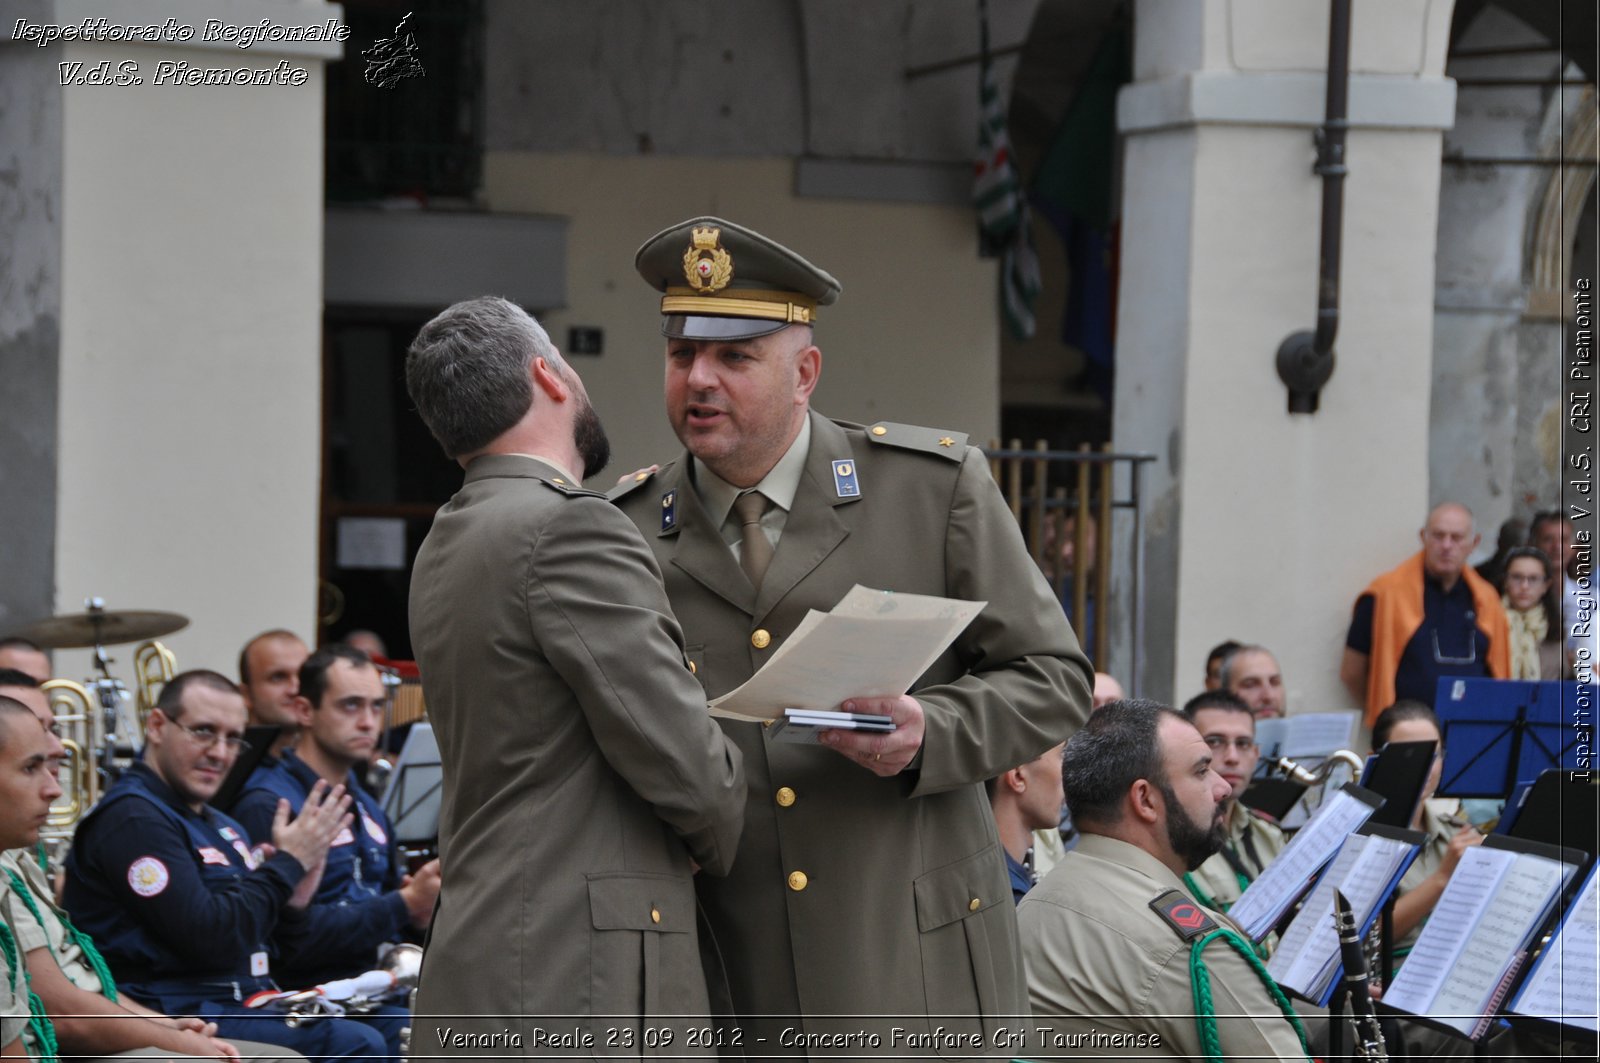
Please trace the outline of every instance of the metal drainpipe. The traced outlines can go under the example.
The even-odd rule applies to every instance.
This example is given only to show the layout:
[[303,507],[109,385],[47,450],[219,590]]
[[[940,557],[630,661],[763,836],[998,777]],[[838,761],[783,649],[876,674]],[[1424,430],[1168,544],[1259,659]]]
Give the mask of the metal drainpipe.
[[1345,148],[1348,128],[1347,115],[1351,0],[1331,0],[1325,112],[1325,121],[1313,134],[1318,153],[1313,172],[1323,178],[1317,321],[1315,331],[1298,331],[1290,334],[1279,346],[1276,356],[1276,370],[1288,389],[1288,412],[1309,414],[1317,411],[1320,391],[1335,369],[1334,345],[1339,323],[1339,275],[1342,237],[1343,182],[1346,175]]

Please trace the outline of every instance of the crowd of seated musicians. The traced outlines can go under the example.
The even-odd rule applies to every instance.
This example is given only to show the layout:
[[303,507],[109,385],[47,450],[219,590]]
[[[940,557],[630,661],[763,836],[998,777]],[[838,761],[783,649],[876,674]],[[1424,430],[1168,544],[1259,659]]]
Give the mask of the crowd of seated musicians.
[[[242,657],[243,688],[215,671],[186,671],[167,683],[147,721],[144,754],[79,822],[58,883],[53,888],[40,847],[7,837],[0,904],[9,976],[25,970],[32,1008],[18,1045],[33,1057],[114,1055],[132,1051],[196,1058],[398,1058],[409,1013],[393,1003],[290,1026],[281,1012],[246,1005],[257,994],[316,986],[373,970],[384,947],[420,937],[431,917],[440,882],[437,860],[406,875],[385,813],[359,780],[382,732],[385,692],[379,672],[364,652],[341,644],[308,654],[298,639],[278,631],[247,646]],[[209,804],[244,747],[246,726],[262,718],[252,707],[272,697],[273,723],[292,735],[260,760],[227,814]],[[0,697],[23,705],[44,724],[45,760],[58,763],[64,752],[37,676],[0,669]]]
[[[396,1056],[406,1011],[390,1004],[356,1016],[290,1027],[277,1015],[254,1012],[244,1002],[263,989],[316,985],[371,969],[381,947],[425,930],[440,885],[437,861],[404,876],[385,814],[359,780],[381,732],[386,691],[366,653],[341,644],[311,654],[293,634],[277,630],[251,641],[241,656],[239,686],[214,671],[188,671],[168,683],[148,723],[145,757],[114,785],[78,827],[57,901],[38,848],[11,845],[1,858],[5,941],[26,971],[36,1010],[19,1039],[29,1055],[111,1055],[143,1049],[185,1057],[343,1058]],[[1252,707],[1223,689],[1194,698],[1183,710],[1226,787],[1212,797],[1228,837],[1221,849],[1180,875],[1186,892],[1222,913],[1285,844],[1283,831],[1239,801],[1259,758]],[[1164,823],[1146,839],[1130,834],[1114,806],[1128,795],[1098,793],[1087,782],[1105,783],[1090,746],[1078,749],[1075,779],[1088,842],[1070,877],[1163,875],[1147,857],[1186,859]],[[1022,916],[1034,1006],[1040,1014],[1073,1012],[1052,979],[1080,948],[1095,948],[1074,906],[1093,907],[1059,877]],[[1476,831],[1424,802],[1411,824],[1430,839],[1400,888],[1394,925],[1404,953]],[[990,786],[1003,842],[1020,833],[1016,825],[1075,795],[1062,783],[1061,746]],[[226,815],[208,805],[241,748],[250,722],[273,723],[293,736],[263,757]],[[0,667],[0,696],[25,706],[44,726],[47,759],[63,756],[49,706],[35,675]],[[1427,706],[1402,702],[1379,716],[1372,743],[1439,739],[1438,722]],[[1217,963],[1217,991],[1250,1013],[1256,975],[1225,958]],[[1298,1031],[1263,1011],[1252,1035],[1293,1049]],[[1101,740],[1125,742],[1169,717],[1148,715],[1131,730],[1124,717]],[[1030,884],[1019,861],[1008,858],[1019,901]],[[1167,1032],[1172,1046],[1187,1042],[1187,1028]],[[1438,784],[1437,759],[1424,796]],[[1127,940],[1152,931],[1120,929]]]

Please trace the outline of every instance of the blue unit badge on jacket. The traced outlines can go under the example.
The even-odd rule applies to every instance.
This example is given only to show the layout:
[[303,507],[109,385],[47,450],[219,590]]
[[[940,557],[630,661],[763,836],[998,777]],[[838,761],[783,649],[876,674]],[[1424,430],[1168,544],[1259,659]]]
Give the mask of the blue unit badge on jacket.
[[852,460],[845,459],[832,461],[832,467],[837,495],[841,498],[850,498],[859,497],[861,492],[857,476],[855,464]]
[[676,491],[669,491],[662,496],[661,503],[662,510],[661,527],[662,532],[672,530],[675,526],[675,511]]

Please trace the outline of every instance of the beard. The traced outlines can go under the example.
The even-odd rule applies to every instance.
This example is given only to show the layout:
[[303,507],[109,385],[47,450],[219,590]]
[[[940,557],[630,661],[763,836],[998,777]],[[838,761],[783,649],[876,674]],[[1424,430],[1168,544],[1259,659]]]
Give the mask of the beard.
[[1193,871],[1224,847],[1227,839],[1227,831],[1225,814],[1226,804],[1218,804],[1209,828],[1191,818],[1170,787],[1163,784],[1160,789],[1168,809],[1167,828],[1169,843],[1188,871]]
[[584,397],[581,407],[576,413],[573,432],[575,446],[584,462],[582,477],[586,481],[601,472],[609,462],[611,454],[610,443],[603,427],[591,404]]

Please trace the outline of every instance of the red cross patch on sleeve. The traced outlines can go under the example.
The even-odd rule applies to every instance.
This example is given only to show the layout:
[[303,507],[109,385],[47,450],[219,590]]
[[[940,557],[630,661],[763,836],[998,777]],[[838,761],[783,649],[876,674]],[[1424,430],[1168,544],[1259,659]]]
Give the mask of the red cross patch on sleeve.
[[1217,928],[1218,924],[1207,911],[1179,890],[1169,889],[1149,902],[1149,906],[1185,941],[1191,941]]

